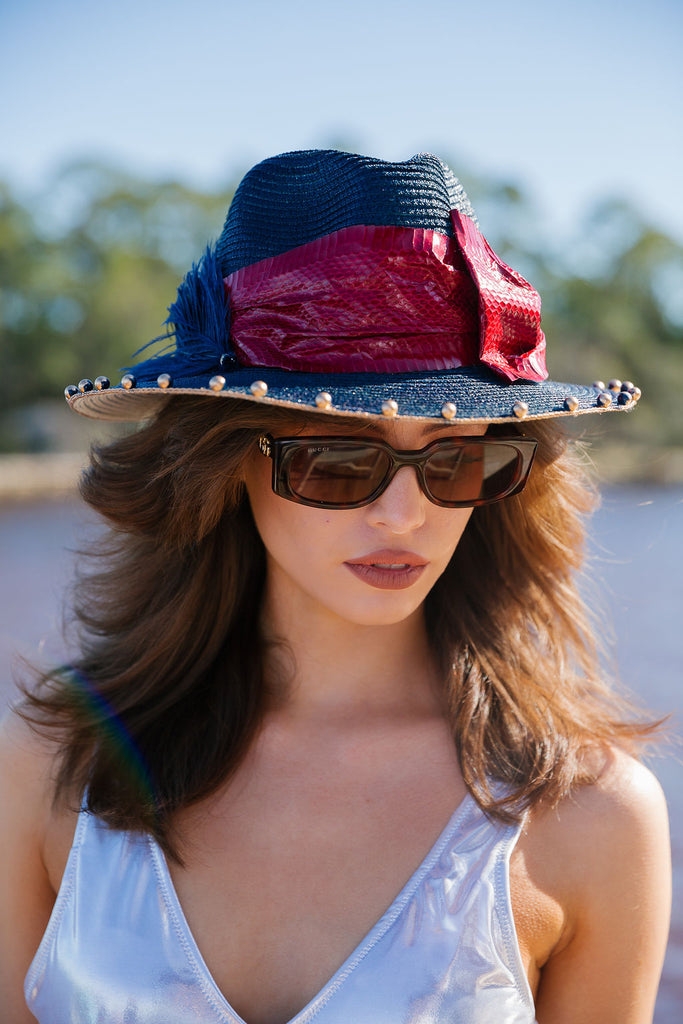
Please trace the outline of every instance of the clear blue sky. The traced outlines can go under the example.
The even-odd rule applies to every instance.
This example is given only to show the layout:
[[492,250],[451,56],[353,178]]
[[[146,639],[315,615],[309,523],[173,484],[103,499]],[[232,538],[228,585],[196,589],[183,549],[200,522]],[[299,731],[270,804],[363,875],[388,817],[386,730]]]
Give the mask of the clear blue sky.
[[592,199],[614,193],[630,199],[649,217],[683,239],[683,190],[681,178],[681,110],[683,106],[683,4],[678,0],[485,0],[243,0],[167,0],[162,4],[144,0],[0,0],[0,176],[29,189],[40,184],[59,163],[77,156],[98,156],[149,175],[176,175],[194,184],[212,187],[261,158],[288,149],[335,144],[391,159],[404,159],[416,151],[431,150],[476,171],[514,178],[527,185],[539,201],[539,216],[567,228]]

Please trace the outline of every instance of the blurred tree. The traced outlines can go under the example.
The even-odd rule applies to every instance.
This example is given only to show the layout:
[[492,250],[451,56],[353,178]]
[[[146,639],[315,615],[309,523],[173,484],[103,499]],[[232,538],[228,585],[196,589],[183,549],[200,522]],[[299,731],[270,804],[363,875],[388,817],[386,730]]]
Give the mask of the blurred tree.
[[567,255],[567,271],[546,289],[544,324],[549,340],[550,362],[554,375],[574,379],[578,371],[588,382],[605,375],[632,380],[640,386],[645,397],[634,420],[614,424],[614,436],[632,435],[632,441],[683,446],[683,411],[679,398],[683,384],[683,248],[673,240],[642,221],[634,209],[626,203],[607,200],[590,212],[580,227],[578,239]]
[[[196,192],[176,183],[150,183],[96,164],[79,163],[66,168],[30,210],[21,205],[4,185],[0,193],[0,344],[4,368],[0,380],[0,408],[6,411],[39,399],[60,395],[65,385],[88,375],[106,374],[114,379],[136,350],[163,331],[164,311],[173,298],[183,272],[203,251],[207,239],[221,224],[233,190],[214,195]],[[0,429],[0,447],[11,447],[18,442],[7,429]]]

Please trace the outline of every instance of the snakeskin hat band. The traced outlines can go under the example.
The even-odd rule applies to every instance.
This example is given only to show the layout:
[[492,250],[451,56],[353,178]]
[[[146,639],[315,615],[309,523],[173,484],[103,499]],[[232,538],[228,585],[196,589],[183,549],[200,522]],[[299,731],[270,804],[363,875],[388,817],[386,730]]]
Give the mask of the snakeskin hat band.
[[495,422],[630,409],[641,395],[629,381],[585,386],[548,380],[538,292],[519,274],[505,264],[486,242],[465,192],[448,167],[430,153],[395,163],[332,150],[290,152],[264,161],[247,173],[237,190],[217,244],[208,248],[182,281],[166,322],[168,333],[148,344],[157,346],[156,354],[127,368],[115,387],[106,376],[84,379],[64,391],[70,406],[86,416],[117,420],[144,420],[177,394],[224,396],[319,412],[360,416]]

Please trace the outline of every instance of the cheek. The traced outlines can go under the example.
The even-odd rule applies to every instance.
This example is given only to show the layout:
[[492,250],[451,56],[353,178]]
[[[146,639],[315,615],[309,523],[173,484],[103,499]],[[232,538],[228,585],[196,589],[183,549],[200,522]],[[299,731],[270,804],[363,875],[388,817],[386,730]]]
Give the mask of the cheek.
[[438,538],[437,545],[440,549],[442,557],[442,563],[441,572],[445,568],[459,544],[474,511],[471,507],[451,510],[437,509],[441,514],[433,524],[434,535]]
[[[286,503],[273,493],[271,483],[271,462],[261,457],[254,457],[247,469],[245,480],[246,489],[255,523],[262,540],[266,543],[267,538],[283,519],[283,515],[278,516],[279,506]],[[284,514],[286,518],[286,509]]]
[[328,524],[329,513],[323,514],[277,496],[272,490],[270,461],[259,457],[248,467],[245,483],[256,527],[267,551],[278,561],[289,561],[295,551],[302,558]]

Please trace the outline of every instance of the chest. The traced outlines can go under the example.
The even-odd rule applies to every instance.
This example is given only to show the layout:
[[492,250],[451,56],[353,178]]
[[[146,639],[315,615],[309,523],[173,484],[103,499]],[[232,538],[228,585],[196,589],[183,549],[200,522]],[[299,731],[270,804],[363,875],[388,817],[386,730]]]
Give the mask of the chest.
[[169,866],[174,888],[194,938],[218,987],[247,1024],[285,1024],[322,990],[373,929],[426,858],[466,793],[449,757],[442,772],[430,772],[429,781],[396,777],[374,778],[372,786],[363,771],[302,778],[267,776],[261,782],[238,780],[223,803],[192,811],[180,824],[182,834],[189,837],[184,867]]

